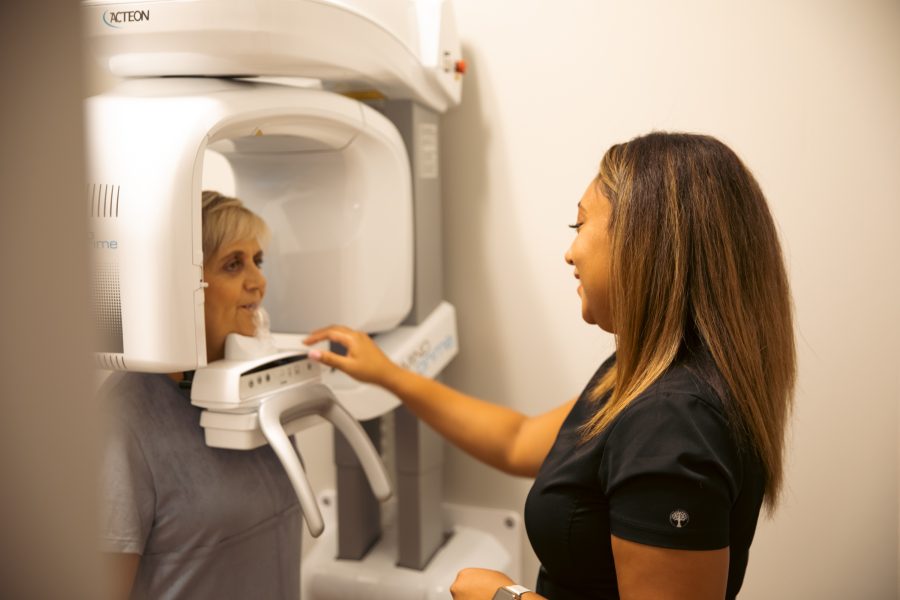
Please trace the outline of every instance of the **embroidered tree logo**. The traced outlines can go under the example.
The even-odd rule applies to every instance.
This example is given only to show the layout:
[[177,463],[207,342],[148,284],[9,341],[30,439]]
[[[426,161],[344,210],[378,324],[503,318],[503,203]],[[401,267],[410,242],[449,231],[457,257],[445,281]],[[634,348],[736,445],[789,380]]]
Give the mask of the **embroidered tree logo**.
[[674,527],[678,528],[682,528],[687,525],[690,519],[689,514],[685,511],[681,509],[678,509],[669,514],[669,518],[670,524]]

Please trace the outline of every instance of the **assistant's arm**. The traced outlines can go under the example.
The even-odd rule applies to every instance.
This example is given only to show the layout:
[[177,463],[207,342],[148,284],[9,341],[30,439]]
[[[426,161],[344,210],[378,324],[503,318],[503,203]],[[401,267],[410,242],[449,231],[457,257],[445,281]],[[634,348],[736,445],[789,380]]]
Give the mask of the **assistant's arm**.
[[[734,475],[742,470],[725,417],[709,402],[692,393],[648,394],[642,401],[636,401],[621,415],[608,435],[600,463],[600,473],[609,502],[611,545],[620,595],[623,600],[659,599],[664,600],[722,600],[726,595],[729,571],[731,512],[739,487]],[[685,507],[699,519],[685,527],[673,526],[669,510]]]
[[341,326],[333,326],[313,332],[303,343],[310,344],[325,340],[339,343],[347,349],[347,354],[342,356],[328,351],[312,351],[310,357],[328,366],[339,369],[357,380],[381,386],[398,397],[409,410],[449,441],[479,460],[510,474],[534,477],[550,449],[563,422],[575,402],[575,398],[556,408],[537,416],[529,417],[517,411],[464,394],[443,384],[400,367],[386,357],[368,335]]
[[729,563],[729,548],[705,551],[673,549],[651,546],[630,541],[612,535],[611,542],[621,600],[722,600],[725,596],[727,584]]

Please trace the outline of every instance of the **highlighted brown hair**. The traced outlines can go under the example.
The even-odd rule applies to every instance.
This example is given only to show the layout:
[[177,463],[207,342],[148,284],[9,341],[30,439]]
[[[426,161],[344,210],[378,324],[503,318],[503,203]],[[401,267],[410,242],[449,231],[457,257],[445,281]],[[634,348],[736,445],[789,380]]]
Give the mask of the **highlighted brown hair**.
[[785,433],[792,403],[796,364],[789,286],[776,228],[760,186],[735,153],[713,137],[688,134],[654,133],[611,147],[602,159],[595,185],[611,203],[611,308],[617,349],[615,365],[592,389],[592,398],[610,397],[583,429],[584,440],[598,435],[694,343],[710,359],[730,425],[741,450],[756,452],[767,471],[765,502],[770,511],[775,508],[782,485]]

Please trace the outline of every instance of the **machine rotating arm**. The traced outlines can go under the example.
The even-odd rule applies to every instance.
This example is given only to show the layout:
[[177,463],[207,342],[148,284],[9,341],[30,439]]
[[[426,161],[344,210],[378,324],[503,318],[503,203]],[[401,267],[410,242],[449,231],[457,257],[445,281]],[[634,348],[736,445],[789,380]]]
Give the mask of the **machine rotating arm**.
[[283,423],[318,416],[330,422],[346,439],[358,457],[376,498],[383,501],[391,496],[391,489],[385,468],[376,450],[360,424],[338,402],[330,388],[320,383],[307,383],[283,389],[261,402],[258,412],[260,428],[281,462],[297,495],[312,537],[318,537],[324,529],[322,515],[297,453],[287,436]]

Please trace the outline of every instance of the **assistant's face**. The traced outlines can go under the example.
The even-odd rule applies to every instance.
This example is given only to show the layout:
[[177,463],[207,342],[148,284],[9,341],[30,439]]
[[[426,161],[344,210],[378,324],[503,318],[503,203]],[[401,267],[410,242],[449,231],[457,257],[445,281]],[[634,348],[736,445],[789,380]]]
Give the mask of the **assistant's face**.
[[223,358],[225,337],[231,332],[253,337],[256,332],[255,314],[265,294],[266,279],[261,270],[263,253],[257,239],[245,239],[224,246],[204,264],[204,277],[208,285],[205,291],[205,318],[208,361],[214,361]]
[[578,210],[575,224],[576,236],[565,256],[566,262],[574,267],[574,276],[580,283],[578,290],[582,305],[582,317],[588,324],[595,324],[612,333],[612,317],[610,295],[610,268],[611,246],[609,232],[611,213],[611,205],[608,199],[601,194],[594,180],[588,186],[578,205]]

